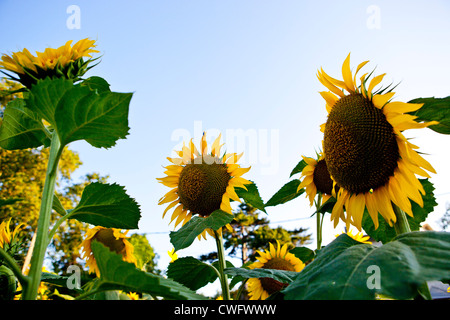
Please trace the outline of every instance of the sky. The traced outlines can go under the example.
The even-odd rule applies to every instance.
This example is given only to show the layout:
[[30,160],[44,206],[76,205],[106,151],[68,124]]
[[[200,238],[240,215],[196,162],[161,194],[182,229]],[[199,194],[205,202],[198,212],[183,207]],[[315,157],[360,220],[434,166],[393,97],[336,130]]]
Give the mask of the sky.
[[[84,165],[77,170],[75,178],[94,171],[109,176],[109,182],[121,184],[140,205],[142,215],[137,232],[145,234],[159,256],[158,267],[165,270],[170,259],[166,252],[172,248],[169,239],[169,217],[162,219],[163,206],[157,206],[158,200],[169,190],[155,179],[163,176],[164,166],[170,163],[165,159],[192,137],[197,145],[204,130],[210,142],[221,132],[228,152],[245,152],[240,164],[253,167],[244,177],[257,183],[262,199],[266,201],[288,181],[290,172],[301,159],[301,155],[313,156],[321,146],[322,136],[319,126],[326,121],[325,102],[318,92],[326,90],[315,77],[321,66],[330,75],[341,79],[341,65],[350,52],[352,69],[364,60],[371,60],[364,70],[369,71],[376,67],[375,74],[386,73],[383,84],[399,83],[394,100],[405,101],[420,97],[445,97],[449,94],[450,2],[444,0],[416,1],[359,1],[243,0],[91,1],[46,1],[0,0],[0,53],[9,53],[27,48],[32,52],[61,46],[69,40],[95,39],[102,61],[84,76],[101,76],[109,82],[114,92],[133,92],[129,114],[130,135],[111,149],[96,149],[83,141],[72,143],[69,148],[78,152]],[[438,205],[426,221],[435,229],[439,229],[438,221],[450,200],[450,168],[445,162],[449,157],[448,136],[437,134],[428,129],[406,131],[438,173],[432,176]],[[272,227],[281,226],[289,230],[301,227],[307,228],[313,239],[310,248],[315,249],[315,218],[306,198],[302,196],[292,202],[266,210]],[[178,256],[197,256],[216,250],[213,239],[206,241],[196,241],[190,248],[179,251]],[[323,244],[329,243],[344,228],[341,224],[335,229],[326,215]]]

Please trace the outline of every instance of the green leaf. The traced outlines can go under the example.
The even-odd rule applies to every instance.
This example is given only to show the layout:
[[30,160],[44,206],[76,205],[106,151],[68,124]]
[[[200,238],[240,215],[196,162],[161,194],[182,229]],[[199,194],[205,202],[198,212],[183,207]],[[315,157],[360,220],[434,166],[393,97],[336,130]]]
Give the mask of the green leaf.
[[46,136],[45,129],[37,116],[32,111],[25,107],[25,100],[17,98],[8,103],[4,111],[2,123],[0,127],[0,147],[7,150],[14,150],[39,147],[43,145],[48,146],[50,142],[49,138]]
[[[63,276],[51,273],[43,272],[42,271],[41,278],[41,282],[44,282],[52,284],[58,286],[67,288],[67,281],[71,279],[70,278],[69,276]],[[84,291],[81,289],[80,289],[75,288],[71,289],[79,293],[81,293]]]
[[98,93],[105,92],[110,92],[110,86],[108,82],[104,79],[100,77],[96,76],[92,76],[94,77],[90,77],[82,82],[80,85],[89,87],[92,90],[97,90]]
[[266,212],[264,203],[260,195],[257,187],[255,183],[252,182],[252,184],[246,185],[247,190],[238,187],[236,188],[235,189],[236,194],[241,198],[247,203],[251,205],[251,206],[264,212]]
[[209,216],[205,218],[197,216],[192,218],[182,227],[178,231],[170,232],[170,240],[176,251],[189,247],[193,242],[197,236],[201,234],[204,230],[209,228],[215,230],[217,230],[231,222],[233,220],[234,216],[227,213],[221,210],[216,210]]
[[162,277],[162,276],[142,271],[136,268],[134,264],[123,261],[121,255],[111,251],[99,242],[93,241],[91,245],[101,276],[99,280],[97,281],[93,290],[121,290],[129,292],[136,292],[147,293],[153,296],[162,297],[167,299],[186,300],[202,300],[206,299],[204,296],[197,294],[176,281]]
[[130,229],[137,229],[140,218],[140,208],[136,201],[130,197],[122,186],[115,184],[105,184],[96,182],[89,184],[84,190],[80,202],[70,213],[70,217],[93,225],[109,228]]
[[436,98],[432,97],[426,98],[419,98],[409,101],[409,103],[422,103],[424,104],[419,110],[409,113],[418,117],[415,121],[423,121],[427,122],[432,121],[437,121],[440,123],[436,125],[430,125],[429,128],[439,133],[444,134],[450,134],[450,96],[443,98]]
[[72,81],[63,78],[53,79],[48,77],[43,80],[39,80],[37,84],[31,86],[30,94],[31,93],[27,101],[26,107],[28,108],[51,124],[54,127],[56,127],[55,119],[54,115],[57,108],[64,95],[72,89],[74,85]]
[[305,263],[314,259],[315,255],[314,251],[306,247],[296,247],[292,249],[289,252],[293,254],[304,263]]
[[314,261],[307,265],[287,288],[283,290],[286,299],[290,300],[303,299],[374,299],[376,293],[397,299],[407,299],[414,298],[417,294],[417,289],[427,281],[447,279],[450,275],[450,233],[442,232],[420,232],[416,231],[398,236],[393,241],[378,247],[372,245],[359,243],[345,234],[341,235],[320,251]]
[[204,286],[215,281],[218,277],[217,273],[211,265],[202,262],[192,257],[183,257],[176,260],[170,263],[167,270],[167,276],[172,279],[195,291]]
[[302,159],[291,172],[290,175],[291,178],[294,175],[298,173],[301,173],[303,169],[307,166],[307,163]]
[[68,93],[64,95],[55,111],[55,118],[57,129],[63,145],[79,140],[85,140],[93,146],[99,148],[108,148],[114,146],[118,139],[124,139],[128,134],[129,129],[128,124],[128,118],[129,104],[133,93],[100,92],[91,90],[86,86],[74,86]]
[[106,81],[98,77],[93,77],[75,86],[71,80],[46,78],[31,87],[31,94],[27,103],[28,108],[50,123],[57,131],[63,145],[79,140],[85,140],[93,146],[107,148],[114,146],[117,140],[125,138],[129,132],[128,121],[128,111],[132,93],[121,93],[111,92]]
[[270,206],[274,206],[285,203],[294,199],[301,195],[305,191],[304,188],[300,190],[297,193],[297,189],[300,184],[300,180],[296,179],[287,183],[269,199],[265,206],[267,207]]
[[[419,179],[425,191],[425,195],[422,196],[424,204],[423,208],[413,201],[410,201],[413,214],[413,218],[406,214],[409,225],[412,231],[419,231],[421,223],[425,221],[429,213],[433,212],[434,208],[437,204],[433,191],[435,189],[432,183],[427,179]],[[375,226],[366,208],[364,212],[362,222],[362,226],[365,232],[375,240],[384,243],[391,241],[396,235],[395,229],[388,224],[380,214],[378,215],[379,225],[378,229],[375,229]]]
[[268,269],[258,268],[254,269],[238,268],[225,268],[224,273],[231,276],[240,276],[244,278],[271,278],[277,281],[284,283],[289,283],[293,281],[293,280],[298,274],[297,272],[284,270]]

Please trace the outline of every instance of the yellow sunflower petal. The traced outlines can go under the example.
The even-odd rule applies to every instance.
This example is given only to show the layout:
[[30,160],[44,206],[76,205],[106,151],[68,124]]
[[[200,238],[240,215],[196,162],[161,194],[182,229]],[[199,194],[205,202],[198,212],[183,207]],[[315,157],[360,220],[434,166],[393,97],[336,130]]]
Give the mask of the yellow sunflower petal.
[[376,85],[378,85],[382,80],[386,74],[381,74],[381,75],[374,77],[371,81],[367,90],[369,96],[372,97],[372,91]]
[[342,69],[342,73],[345,85],[345,89],[350,93],[354,92],[355,90],[355,84],[353,83],[353,79],[350,67],[350,55],[349,53],[343,64]]
[[377,109],[381,109],[383,108],[384,113],[388,112],[389,108],[387,109],[385,108],[393,102],[389,103],[388,103],[392,98],[395,94],[395,92],[388,92],[390,93],[382,94],[378,94],[374,96],[373,95],[372,101],[375,107],[379,108]]

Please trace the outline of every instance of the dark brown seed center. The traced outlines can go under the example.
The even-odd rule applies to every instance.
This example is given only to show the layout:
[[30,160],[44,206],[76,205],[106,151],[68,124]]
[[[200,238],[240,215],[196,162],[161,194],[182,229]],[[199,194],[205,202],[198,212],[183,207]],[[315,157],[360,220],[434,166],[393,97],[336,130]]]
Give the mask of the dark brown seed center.
[[341,98],[333,107],[328,117],[324,134],[324,150],[326,163],[329,171],[339,186],[355,194],[375,189],[386,184],[396,167],[399,156],[399,152],[395,134],[392,127],[381,110],[375,107],[371,101],[360,94],[353,94]]
[[191,211],[194,214],[198,214],[205,217],[209,215],[216,210],[220,209],[220,205],[222,201],[222,197],[225,192],[231,177],[227,170],[227,166],[219,161],[219,159],[208,159],[204,158],[201,163],[192,163],[186,165],[180,174],[178,189],[179,198],[184,207]]

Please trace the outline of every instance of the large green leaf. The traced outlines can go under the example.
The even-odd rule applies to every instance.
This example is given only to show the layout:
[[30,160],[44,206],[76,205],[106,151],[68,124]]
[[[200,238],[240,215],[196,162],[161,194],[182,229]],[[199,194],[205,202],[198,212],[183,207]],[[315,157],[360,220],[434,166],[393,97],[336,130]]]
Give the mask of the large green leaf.
[[314,259],[315,255],[315,252],[312,250],[306,247],[296,247],[292,249],[289,252],[293,254],[304,263],[308,262]]
[[269,199],[265,206],[267,207],[270,206],[274,206],[285,203],[294,199],[303,194],[305,190],[304,188],[300,190],[297,193],[297,189],[300,184],[300,180],[296,179],[287,183]]
[[225,268],[223,272],[231,276],[240,276],[244,278],[271,278],[277,281],[284,283],[291,283],[298,274],[299,273],[291,271],[283,270],[270,269],[258,268],[252,269],[242,268]]
[[42,123],[35,113],[25,107],[25,100],[17,98],[8,103],[4,111],[2,123],[0,127],[0,147],[7,150],[12,150],[38,147],[43,145],[48,146],[50,142],[44,131],[45,129]]
[[153,296],[162,297],[167,299],[186,300],[202,300],[206,299],[204,296],[197,294],[176,281],[162,277],[162,276],[142,271],[136,268],[134,264],[123,261],[121,255],[111,251],[100,243],[94,240],[91,246],[101,275],[99,280],[97,281],[93,290],[121,290],[125,291],[147,293]]
[[237,194],[240,198],[244,199],[247,204],[249,204],[255,208],[260,210],[264,212],[266,212],[264,203],[260,195],[257,187],[255,183],[251,183],[253,184],[246,185],[247,190],[246,190],[242,188],[235,188],[235,190]]
[[93,146],[108,148],[114,146],[117,140],[125,138],[129,132],[128,121],[129,104],[133,93],[124,93],[110,92],[108,83],[104,79],[97,77],[93,77],[75,86],[71,80],[46,78],[31,88],[31,93],[26,106],[35,113],[50,123],[57,131],[63,145],[79,140],[85,140]]
[[177,231],[170,232],[170,240],[176,251],[189,247],[193,242],[197,236],[201,234],[205,229],[210,229],[217,230],[231,222],[233,220],[234,216],[227,213],[221,210],[216,210],[209,216],[205,218],[197,216],[192,218],[182,227]]
[[343,234],[320,251],[314,261],[305,267],[288,287],[284,291],[286,299],[374,299],[376,293],[381,294],[397,299],[409,299],[417,296],[417,289],[427,281],[447,279],[450,277],[450,233],[442,232],[422,232],[416,231],[398,236],[392,241],[379,247],[367,244],[362,244]]
[[167,270],[167,276],[172,279],[184,285],[194,291],[199,289],[206,285],[215,281],[218,277],[217,273],[211,265],[202,262],[190,256],[186,257],[180,258],[170,263]]
[[63,97],[66,93],[73,89],[73,82],[64,78],[52,79],[48,77],[43,80],[39,80],[38,83],[31,87],[30,94],[26,106],[41,118],[44,119],[54,127],[56,127],[55,118],[55,111]]
[[417,121],[423,121],[427,122],[432,121],[438,121],[439,124],[429,126],[429,128],[439,133],[444,134],[450,134],[450,96],[443,98],[436,98],[432,97],[426,98],[419,98],[408,101],[411,103],[421,103],[425,104],[417,111],[410,113],[413,115],[417,116]]
[[58,131],[63,145],[79,140],[85,140],[93,146],[100,148],[108,148],[114,146],[118,139],[124,139],[128,134],[129,129],[128,124],[128,118],[129,104],[133,93],[120,93],[105,91],[98,93],[98,90],[92,90],[87,86],[75,86],[67,94],[63,96],[55,112],[55,119]]
[[88,223],[109,228],[132,229],[137,229],[140,218],[140,208],[136,201],[128,195],[122,186],[115,184],[91,183],[84,190],[79,204],[69,213],[71,218]]
[[[427,179],[419,179],[426,193],[422,197],[424,203],[423,208],[413,201],[410,201],[413,213],[413,217],[407,216],[408,222],[412,231],[419,231],[421,223],[425,221],[429,213],[433,212],[434,208],[437,204],[433,191],[435,189],[432,183]],[[388,224],[380,214],[378,216],[379,226],[376,230],[374,224],[366,208],[362,221],[362,226],[365,232],[375,240],[384,243],[391,241],[396,235],[395,229]]]

